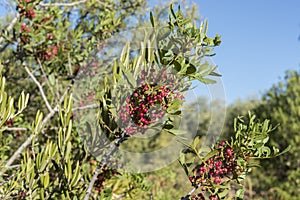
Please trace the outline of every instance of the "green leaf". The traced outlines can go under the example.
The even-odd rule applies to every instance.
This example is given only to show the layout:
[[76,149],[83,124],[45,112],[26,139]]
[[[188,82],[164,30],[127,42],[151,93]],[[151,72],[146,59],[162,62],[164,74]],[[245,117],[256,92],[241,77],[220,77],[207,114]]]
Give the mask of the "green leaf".
[[220,73],[214,72],[210,72],[209,75],[218,77],[222,77],[222,75],[218,74]]
[[194,74],[196,71],[196,67],[192,65],[191,65],[187,68],[186,73],[187,74]]
[[288,152],[289,151],[290,151],[292,146],[290,144],[288,147],[278,154],[275,155],[278,156]]
[[189,172],[188,167],[186,164],[185,155],[181,153],[179,160],[178,160],[180,164],[184,170],[186,175],[189,176]]
[[150,20],[153,28],[154,26],[155,28],[155,21],[153,15],[153,14],[154,13],[150,12]]
[[178,61],[174,60],[173,62],[174,68],[177,72],[180,72],[181,70],[181,65]]
[[218,154],[218,150],[213,150],[211,151],[205,156],[203,160],[205,161],[214,156]]
[[235,195],[237,199],[243,199],[244,198],[244,194],[245,190],[246,189],[242,188],[238,190],[237,189],[236,195]]
[[76,167],[73,174],[73,177],[70,184],[72,188],[73,187],[76,185],[80,178],[80,173],[79,160],[76,165]]
[[65,155],[64,156],[66,160],[68,160],[71,152],[72,146],[71,142],[69,141],[68,140],[66,147]]
[[170,7],[170,11],[174,18],[175,19],[177,19],[177,15],[175,13],[173,8],[173,4],[171,4]]
[[67,131],[67,133],[64,139],[66,143],[68,141],[69,141],[71,135],[72,127],[72,120],[70,120],[69,123]]
[[131,72],[126,70],[123,70],[123,72],[125,76],[125,77],[133,88],[136,88],[137,86],[136,80]]
[[43,181],[44,188],[47,188],[49,185],[50,177],[48,172],[46,172],[46,174],[44,176],[44,183]]
[[174,126],[171,124],[165,124],[163,127],[163,129],[172,129]]
[[184,130],[171,129],[169,130],[165,130],[175,136],[180,135],[186,134],[188,133]]
[[205,84],[215,84],[216,82],[217,81],[208,78],[204,78],[199,76],[196,76],[196,80],[197,79],[201,82]]
[[224,191],[218,192],[218,194],[217,194],[220,199],[224,198],[225,197],[226,197],[229,192],[229,190],[227,189],[222,190]]
[[195,150],[201,141],[201,138],[198,136],[197,135],[194,139],[192,144],[194,145],[192,145]]

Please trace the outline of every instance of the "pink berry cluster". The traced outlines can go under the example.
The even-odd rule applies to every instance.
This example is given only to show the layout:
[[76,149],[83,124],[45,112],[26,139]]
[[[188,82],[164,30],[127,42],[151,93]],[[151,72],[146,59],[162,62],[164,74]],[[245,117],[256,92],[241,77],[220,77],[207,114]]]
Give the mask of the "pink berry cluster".
[[[205,197],[203,193],[200,193],[196,195],[192,195],[192,200],[205,200]],[[207,198],[209,198],[209,200],[219,200],[219,198],[215,195],[211,195]]]
[[166,70],[160,71],[158,74],[155,68],[150,68],[149,73],[143,70],[140,77],[137,81],[138,83],[138,87],[130,96],[125,99],[125,105],[121,106],[119,114],[121,123],[126,133],[131,135],[136,134],[144,130],[151,124],[162,118],[166,112],[170,103],[177,98],[184,99],[183,95],[179,92],[176,91],[177,87],[174,83],[174,75],[168,74]]
[[[51,18],[43,16],[40,18],[36,18],[36,14],[35,7],[36,6],[35,1],[29,0],[19,0],[18,2],[17,11],[19,12],[20,16],[20,21],[22,21],[21,25],[20,26],[20,40],[22,45],[26,45],[35,40],[32,36],[33,34],[37,36],[40,32],[39,30],[42,24],[46,24],[47,22],[51,20]],[[54,41],[55,37],[56,36],[52,33],[47,33],[45,40],[45,44],[48,43],[48,45],[43,45],[36,47],[35,51],[36,53],[36,58],[40,59],[42,61],[49,61],[54,59],[59,53],[59,51],[63,49],[62,46],[63,46],[61,41],[58,45],[58,43]]]
[[36,14],[35,13],[35,12],[32,6],[30,6],[31,1],[29,0],[19,0],[18,2],[18,6],[17,8],[20,14],[20,16],[24,16],[24,17],[29,19],[30,20],[34,19]]
[[100,193],[102,192],[104,188],[104,182],[108,180],[112,178],[110,177],[116,176],[120,173],[118,171],[114,169],[110,169],[107,165],[105,165],[102,170],[100,174],[98,174],[97,178],[94,185],[95,190],[99,192]]
[[[238,165],[237,158],[241,157],[245,160],[247,159],[239,153],[234,151],[231,146],[224,141],[221,141],[216,147],[217,152],[214,156],[210,158],[200,165],[194,168],[193,175],[189,178],[191,182],[194,186],[200,185],[202,192],[196,195],[193,195],[192,198],[194,200],[200,200],[205,199],[204,194],[208,188],[212,188],[212,183],[217,185],[221,184],[226,181],[234,174],[242,173],[243,171],[242,167]],[[215,200],[219,198],[215,195],[210,195],[209,198],[211,200]]]

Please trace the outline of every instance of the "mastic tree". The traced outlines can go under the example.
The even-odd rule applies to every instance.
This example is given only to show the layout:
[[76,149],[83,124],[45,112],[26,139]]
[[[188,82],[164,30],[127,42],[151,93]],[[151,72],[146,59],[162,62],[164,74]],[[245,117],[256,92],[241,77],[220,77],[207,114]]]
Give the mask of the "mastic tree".
[[[122,155],[122,149],[129,150],[141,134],[145,136],[154,132],[156,141],[178,141],[181,153],[180,162],[188,176],[192,191],[180,199],[225,199],[229,193],[228,184],[233,180],[240,183],[249,170],[253,159],[277,156],[279,151],[275,148],[271,150],[266,144],[272,129],[269,121],[259,122],[251,115],[249,124],[244,124],[241,118],[235,120],[235,136],[227,141],[220,141],[211,146],[199,146],[201,139],[197,134],[197,123],[194,129],[182,130],[178,123],[190,109],[184,105],[186,92],[191,89],[192,81],[208,84],[216,83],[210,76],[221,76],[215,72],[216,67],[205,62],[206,58],[214,55],[213,49],[221,44],[220,36],[207,37],[208,26],[206,20],[198,24],[191,19],[186,17],[182,9],[170,6],[167,19],[160,22],[150,13],[150,27],[142,27],[137,31],[125,32],[131,15],[138,14],[143,1],[103,1],[93,0],[71,1],[66,3],[25,0],[18,0],[16,7],[17,15],[1,34],[2,53],[1,60],[1,74],[6,78],[1,78],[1,142],[1,170],[0,199],[91,199],[152,198],[151,185],[144,179],[145,174],[128,172],[129,167],[141,167],[133,165],[128,157]],[[154,158],[144,156],[141,163],[143,167],[153,169]],[[168,160],[171,155],[180,156],[177,148],[178,155],[173,152],[165,151],[161,153],[161,161]],[[138,145],[151,149],[159,148],[150,139],[149,143]],[[243,189],[239,189],[235,194],[240,199],[243,195]],[[126,42],[126,36],[134,35],[132,40]],[[19,94],[18,103],[12,99]],[[201,188],[202,192],[192,194]],[[185,143],[189,138],[190,144]],[[5,93],[9,87],[9,94]]]

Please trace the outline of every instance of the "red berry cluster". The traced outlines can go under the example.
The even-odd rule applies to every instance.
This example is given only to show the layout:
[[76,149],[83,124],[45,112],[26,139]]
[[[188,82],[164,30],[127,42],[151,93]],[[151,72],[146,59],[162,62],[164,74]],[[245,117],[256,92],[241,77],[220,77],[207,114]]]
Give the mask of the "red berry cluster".
[[59,48],[59,47],[55,45],[53,46],[48,45],[46,50],[39,51],[38,53],[38,57],[43,60],[47,60],[45,61],[52,60],[57,54],[58,56]]
[[107,167],[109,166],[104,166],[102,170],[98,175],[96,180],[94,186],[96,190],[96,191],[100,192],[104,189],[104,185],[105,181],[109,180],[110,179],[112,178],[110,177],[117,176],[119,174],[115,169],[111,169]]
[[34,19],[35,17],[35,12],[32,6],[30,6],[31,1],[29,0],[19,0],[18,3],[17,10],[19,11],[20,15],[20,16],[24,16],[24,17],[29,19],[30,20]]
[[20,20],[25,20],[23,21],[25,22],[21,23],[20,30],[20,37],[21,43],[25,45],[26,44],[30,43],[31,39],[31,37],[29,34],[29,32],[31,32],[30,24],[29,26],[31,20],[35,18],[36,15],[32,5],[30,2],[30,0],[20,0],[18,1],[17,10],[20,15]]
[[[17,9],[20,14],[20,20],[24,22],[21,23],[20,30],[20,36],[21,44],[25,45],[30,43],[33,39],[29,33],[31,32],[36,33],[36,32],[41,26],[41,24],[44,24],[51,20],[51,17],[42,17],[41,21],[37,20],[33,21],[33,20],[36,16],[36,15],[34,8],[35,5],[33,0],[19,0],[18,3]],[[47,61],[52,60],[58,55],[59,51],[60,48],[61,50],[61,44],[53,44],[53,39],[55,39],[55,37],[53,33],[47,33],[45,42],[46,41],[49,45],[46,46],[36,47],[37,57],[38,58],[43,61],[45,60]]]
[[[205,200],[205,197],[203,193],[200,193],[196,195],[195,194],[191,196],[192,200]],[[219,200],[219,198],[215,195],[210,195],[209,198],[209,200]]]
[[[246,160],[240,153],[234,152],[230,145],[223,141],[216,146],[217,153],[214,156],[210,158],[205,162],[198,166],[194,168],[193,172],[193,176],[189,178],[191,182],[194,186],[201,185],[202,192],[197,195],[192,196],[192,200],[204,199],[204,193],[208,188],[212,187],[212,183],[215,184],[221,184],[225,181],[235,173],[239,173],[243,172],[242,167],[238,165],[237,160],[238,157],[242,157]],[[219,198],[214,195],[209,195],[209,199],[214,200]]]
[[[125,132],[131,135],[141,132],[145,129],[151,124],[155,122],[163,117],[169,105],[174,99],[179,98],[184,99],[183,95],[179,92],[175,92],[176,88],[175,84],[169,84],[174,82],[174,77],[169,74],[168,75],[166,69],[157,74],[156,69],[152,68],[148,71],[152,73],[142,71],[140,79],[138,79],[138,88],[134,91],[132,95],[126,98],[125,105],[121,107],[119,113],[121,124],[125,128]],[[130,123],[132,120],[133,124]]]
[[14,119],[8,119],[5,123],[6,126],[11,127],[14,123]]
[[31,29],[30,30],[30,26],[29,28],[25,23],[22,23],[20,28],[20,32],[24,32],[29,33]]

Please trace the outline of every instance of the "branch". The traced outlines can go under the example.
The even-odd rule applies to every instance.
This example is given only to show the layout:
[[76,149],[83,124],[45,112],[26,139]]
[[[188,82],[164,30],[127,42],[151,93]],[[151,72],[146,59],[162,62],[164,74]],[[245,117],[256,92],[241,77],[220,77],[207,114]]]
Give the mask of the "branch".
[[[26,140],[14,153],[9,159],[5,165],[5,168],[9,168],[11,165],[22,152],[23,150],[24,149],[30,144],[33,139],[35,135],[33,134],[31,134]],[[57,111],[59,109],[53,109],[44,119],[41,124],[41,127],[43,127],[51,118]],[[1,176],[1,172],[0,174]]]
[[[58,6],[72,7],[75,6],[86,3],[88,1],[86,0],[80,0],[80,1],[69,3],[45,3],[41,2],[39,5],[43,7]],[[96,0],[96,2],[102,5],[110,10],[113,10],[113,6],[111,5],[107,5],[109,4],[99,1],[101,0]]]
[[91,104],[89,105],[88,105],[80,107],[73,108],[72,111],[81,110],[83,110],[96,108],[100,107],[96,104]]
[[17,151],[14,152],[13,157],[12,155],[6,163],[4,167],[5,168],[3,172],[2,170],[2,173],[0,173],[1,176],[4,171],[5,173],[5,169],[10,167],[11,165],[19,155],[20,154],[22,153],[23,149],[25,149],[31,142],[34,136],[34,134],[33,134],[29,136],[26,140],[17,150]]
[[87,2],[87,0],[80,0],[80,1],[69,3],[45,3],[41,2],[39,5],[43,7],[58,6],[63,6],[70,7],[79,5]]
[[50,84],[50,82],[48,78],[48,76],[45,72],[43,68],[42,64],[39,58],[37,58],[37,61],[44,76],[46,80],[46,82],[53,96],[55,96],[54,92]]
[[35,84],[36,84],[40,91],[42,97],[47,107],[50,112],[50,113],[54,111],[53,110],[50,105],[45,94],[43,89],[41,85],[37,80],[35,77],[30,71],[27,66],[24,66],[25,69],[28,74],[33,80]]
[[14,127],[8,127],[10,128],[6,128],[5,131],[25,131],[30,130],[28,128],[24,128]]
[[[2,170],[0,173],[0,176],[4,173],[6,169],[10,167],[12,163],[13,163],[26,147],[30,144],[33,139],[35,135],[33,134],[31,134],[26,140],[14,153],[7,161],[4,168],[5,168],[3,172]],[[54,109],[53,108],[49,114],[48,112],[48,114],[41,123],[41,128],[49,121],[58,110],[58,106],[59,108],[58,104]],[[74,83],[74,81],[73,79],[70,85],[69,85],[64,93],[60,99],[59,103],[62,103],[64,99],[68,92],[71,88]]]
[[182,196],[180,200],[187,200],[191,199],[189,198],[195,191],[197,189],[202,185],[200,184],[196,185],[194,187],[186,196],[183,197]]
[[[15,25],[19,18],[19,14],[16,14],[18,15],[14,18],[6,29],[5,32],[7,32],[11,31],[14,25]],[[1,37],[0,35],[0,44],[3,42],[4,38],[5,37]]]
[[116,195],[112,194],[114,195],[116,200],[122,199],[122,198],[126,196],[126,194],[130,192],[134,189],[136,189],[134,187],[130,187],[128,190],[123,193],[119,195]]
[[108,162],[117,150],[121,143],[127,140],[129,136],[125,134],[123,134],[123,136],[117,140],[117,141],[113,143],[113,146],[111,150],[109,149],[107,152],[107,154],[105,154],[101,162],[102,163],[102,167],[98,166],[97,167],[91,180],[88,187],[87,192],[84,198],[84,200],[88,200],[90,195],[91,195],[92,190],[95,182],[100,172],[103,168],[103,167],[107,165]]
[[98,166],[97,167],[91,180],[88,187],[87,192],[84,198],[84,200],[88,200],[90,195],[92,191],[92,189],[96,180],[98,176],[98,175],[102,169],[104,165],[100,166],[102,167]]
[[[17,158],[22,152],[23,150],[24,149],[30,144],[33,139],[35,135],[33,134],[31,134],[26,140],[14,153],[9,159],[6,163],[5,166],[5,168],[9,168],[11,165]],[[50,120],[52,116],[56,113],[58,109],[52,109],[52,110],[44,119],[41,124],[41,128],[42,127],[46,124],[46,122]],[[1,172],[0,174],[1,176]]]

